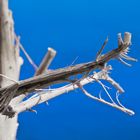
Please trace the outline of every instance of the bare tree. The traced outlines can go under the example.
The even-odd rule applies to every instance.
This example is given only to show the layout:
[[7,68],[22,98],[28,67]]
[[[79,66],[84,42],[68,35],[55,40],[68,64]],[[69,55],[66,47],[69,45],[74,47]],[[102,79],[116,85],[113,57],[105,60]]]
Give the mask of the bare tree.
[[[110,106],[130,115],[134,115],[133,111],[123,106],[119,100],[119,95],[124,93],[124,89],[112,78],[110,77],[109,73],[112,69],[111,65],[107,65],[107,62],[113,59],[117,59],[124,64],[130,66],[125,60],[132,61],[137,61],[137,60],[127,55],[131,44],[131,33],[127,32],[124,33],[124,38],[122,39],[120,32],[118,35],[118,47],[115,49],[105,54],[101,54],[104,48],[108,41],[108,38],[106,39],[101,48],[98,52],[95,60],[90,62],[80,64],[54,70],[48,70],[50,64],[56,55],[56,51],[49,47],[47,52],[39,67],[35,64],[27,53],[24,49],[20,42],[20,37],[17,36],[14,31],[14,23],[11,10],[9,10],[8,5],[8,0],[0,0],[0,87],[1,85],[0,92],[0,140],[15,140],[18,126],[18,114],[26,110],[35,112],[31,108],[41,103],[45,102],[58,96],[73,90],[80,88],[83,93],[87,96],[92,99]],[[25,80],[19,81],[20,72],[20,68],[23,63],[23,60],[19,53],[21,49],[25,54],[30,63],[32,64],[36,72],[33,77]],[[100,92],[98,97],[88,92],[84,87],[85,84],[93,83],[98,82],[104,90],[110,100],[103,99]],[[114,100],[111,96],[108,90],[108,87],[103,84],[101,80],[104,80],[110,83],[114,87],[116,88],[116,97]],[[59,83],[64,83],[65,81],[66,85],[55,89],[50,88],[50,86]],[[80,74],[80,78],[76,76]]]

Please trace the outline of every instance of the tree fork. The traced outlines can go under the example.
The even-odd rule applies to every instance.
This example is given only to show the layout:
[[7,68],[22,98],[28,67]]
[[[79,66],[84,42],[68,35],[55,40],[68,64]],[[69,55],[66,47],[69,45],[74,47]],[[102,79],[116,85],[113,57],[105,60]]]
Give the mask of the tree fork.
[[[99,59],[92,62],[90,62],[82,64],[76,64],[78,65],[68,67],[55,70],[51,71],[46,74],[44,74],[34,77],[30,78],[25,80],[19,81],[17,91],[15,92],[13,97],[20,96],[18,95],[25,94],[35,91],[36,88],[44,88],[50,86],[50,85],[67,81],[70,76],[78,75],[76,74],[81,74],[85,72],[89,72],[89,71],[98,69],[104,67],[104,64],[108,62],[109,60],[117,58],[120,54],[124,52],[130,45],[131,35],[131,34],[127,32],[126,31],[124,39],[127,40],[125,38],[130,38],[126,41],[122,45],[115,49],[107,53],[100,57],[99,58]],[[1,97],[4,96],[3,93],[5,94],[4,92],[13,86],[18,83],[16,83],[14,84],[0,89],[0,95]],[[10,94],[9,95],[10,97]]]

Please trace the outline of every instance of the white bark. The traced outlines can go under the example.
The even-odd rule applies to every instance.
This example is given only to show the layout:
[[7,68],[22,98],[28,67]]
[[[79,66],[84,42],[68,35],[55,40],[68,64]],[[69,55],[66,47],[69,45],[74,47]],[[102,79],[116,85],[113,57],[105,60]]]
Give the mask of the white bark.
[[[0,27],[0,38],[1,36],[0,43],[0,69],[1,74],[2,74],[12,79],[17,81],[19,79],[20,67],[19,47],[15,44],[14,35],[13,21],[12,17],[12,13],[8,8],[8,0],[0,0],[0,9],[1,7],[0,16],[1,20]],[[0,140],[14,140],[16,139],[16,135],[18,126],[17,120],[18,116],[16,113],[15,117],[11,118],[9,118],[3,115],[0,115]],[[7,86],[13,83],[14,82],[6,79],[7,78],[1,77],[0,86],[3,87]],[[11,106],[15,105],[19,99],[18,100],[13,99],[10,104],[11,104]]]
[[[98,80],[105,80],[107,81],[118,90],[119,94],[120,93],[124,92],[123,88],[115,81],[108,75],[108,70],[111,70],[109,69],[107,70],[103,70],[99,72],[84,78],[79,81],[80,87],[75,83],[76,84],[69,84],[65,86],[59,88],[53,89],[49,89],[43,90],[39,89],[37,90],[38,92],[34,95],[28,99],[22,102],[16,106],[15,106],[14,110],[18,113],[20,113],[29,109],[30,109],[35,106],[44,102],[48,102],[48,101],[61,95],[69,92],[78,88],[81,88],[84,94],[92,99],[100,102],[107,105],[115,108],[121,111],[130,115],[134,115],[136,113],[132,112],[134,111],[123,106],[122,105],[119,100],[117,95],[116,98],[118,102],[116,103],[115,103],[110,95],[106,90],[104,85]],[[97,82],[95,81],[99,81],[102,85],[111,100],[111,102],[107,101],[102,98],[101,97],[99,93],[99,97],[93,96],[95,95],[90,94],[85,90],[84,90],[83,86],[90,83]]]

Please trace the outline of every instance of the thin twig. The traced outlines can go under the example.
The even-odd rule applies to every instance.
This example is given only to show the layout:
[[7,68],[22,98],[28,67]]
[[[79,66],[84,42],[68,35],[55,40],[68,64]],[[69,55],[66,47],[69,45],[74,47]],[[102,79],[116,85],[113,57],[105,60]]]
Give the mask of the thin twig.
[[35,70],[35,72],[38,68],[38,67],[31,58],[27,52],[24,48],[20,42],[19,46],[25,55],[28,60]]
[[112,102],[114,105],[115,103],[111,96],[107,90],[105,86],[100,80],[96,79],[96,80],[102,87],[109,98]]
[[106,78],[103,79],[109,82],[109,83],[117,89],[119,93],[124,93],[124,89],[118,84],[120,83],[118,83],[108,75],[107,74]]
[[124,43],[122,38],[121,33],[118,33],[118,47],[121,47]]
[[83,87],[82,90],[86,96],[90,97],[90,98],[98,101],[105,104],[117,109],[121,111],[130,115],[134,115],[135,114],[134,111],[131,110],[117,105],[118,104],[111,103],[107,101],[106,101],[101,98],[96,97],[87,92]]
[[104,48],[108,42],[108,37],[107,37],[102,46],[98,52],[96,58],[97,61],[98,59],[101,55],[102,52]]
[[11,81],[15,83],[19,83],[19,82],[15,80],[10,78],[11,77],[5,76],[7,75],[0,74],[0,78],[1,77],[7,78],[6,79]]

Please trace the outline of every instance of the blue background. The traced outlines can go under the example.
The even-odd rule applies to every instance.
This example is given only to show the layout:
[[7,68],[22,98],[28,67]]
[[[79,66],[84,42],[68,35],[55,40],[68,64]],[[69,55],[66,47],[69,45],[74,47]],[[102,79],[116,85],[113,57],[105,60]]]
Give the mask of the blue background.
[[[50,68],[54,69],[70,65],[77,56],[80,58],[74,64],[94,60],[96,53],[101,46],[106,37],[109,36],[109,42],[105,50],[105,52],[114,48],[117,47],[117,33],[127,31],[131,32],[133,36],[132,40],[133,46],[132,44],[130,55],[140,60],[140,0],[61,0],[10,0],[10,7],[13,11],[15,22],[15,29],[17,34],[21,36],[21,41],[23,45],[35,62],[35,63],[39,65],[48,47],[52,47],[57,50],[57,55]],[[76,90],[76,92],[71,92],[50,101],[48,107],[45,103],[34,108],[38,111],[37,115],[29,112],[22,113],[19,118],[20,125],[19,127],[17,139],[20,140],[96,140],[125,140],[136,140],[140,139],[140,91],[139,84],[140,76],[139,72],[140,63],[133,63],[133,67],[130,68],[125,66],[115,60],[111,63],[113,67],[112,77],[122,85],[126,92],[126,93],[120,97],[124,105],[133,109],[137,114],[133,116],[129,116],[119,111],[90,99],[83,95],[80,90]],[[24,59],[24,64],[21,71],[21,79],[32,77],[34,73],[34,70],[25,57],[23,53],[21,53]],[[98,84],[86,86],[86,89],[93,93],[98,93],[101,88]],[[115,90],[114,91],[110,91],[112,95]]]

